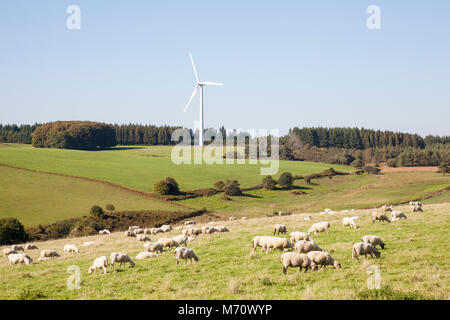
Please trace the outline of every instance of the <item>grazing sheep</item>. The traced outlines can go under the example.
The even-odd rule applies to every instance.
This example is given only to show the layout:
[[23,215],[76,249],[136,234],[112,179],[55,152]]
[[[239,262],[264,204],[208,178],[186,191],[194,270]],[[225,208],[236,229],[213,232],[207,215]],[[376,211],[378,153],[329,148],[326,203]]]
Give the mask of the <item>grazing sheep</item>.
[[127,237],[136,237],[136,233],[133,231],[125,231],[124,236]]
[[187,228],[189,229],[184,229],[182,232],[183,235],[191,236],[196,235],[202,234],[202,229],[200,228]]
[[423,210],[421,206],[420,206],[414,205],[416,206],[411,206],[410,211],[411,212],[423,212]]
[[278,215],[281,216],[286,216],[286,213],[280,211],[279,213],[278,211]]
[[217,232],[216,228],[214,227],[209,226],[205,226],[203,227],[202,228],[202,233],[205,234],[211,234]]
[[327,221],[322,221],[313,224],[308,231],[309,235],[310,234],[314,232],[315,234],[319,232],[324,232],[325,230],[326,234],[328,234],[328,230],[330,227],[330,223]]
[[197,238],[199,237],[188,236],[188,238],[187,242],[191,242],[199,239]]
[[160,228],[164,233],[169,232],[173,231],[172,230],[172,227],[169,225],[162,225]]
[[10,265],[17,264],[21,264],[23,265],[24,263],[28,265],[33,263],[33,261],[29,255],[25,254],[9,254],[8,257],[9,263]]
[[169,247],[168,248],[174,247],[178,247],[179,246],[177,242],[171,238],[161,238],[157,241],[163,246],[163,248]]
[[107,229],[103,229],[105,230],[100,230],[99,233],[99,235],[109,235],[110,233],[111,232]]
[[186,220],[184,224],[187,226],[188,225],[194,225],[197,223],[194,221],[188,220],[187,222]]
[[310,236],[307,233],[295,231],[290,233],[289,237],[292,242],[294,242],[302,240],[311,240]]
[[151,252],[143,252],[139,253],[136,257],[136,259],[141,260],[145,259],[154,258],[158,257],[158,254]]
[[308,268],[311,268],[311,261],[309,257],[307,255],[294,252],[286,252],[281,255],[281,261],[283,265],[283,273],[286,274],[287,272],[288,267],[299,267],[299,271],[301,272],[303,267],[304,269],[305,267],[305,273],[307,272]]
[[323,269],[325,269],[327,265],[331,265],[336,269],[340,269],[342,268],[339,262],[335,260],[331,256],[329,253],[321,251],[311,251],[307,253],[307,256],[311,259],[312,269],[317,270],[318,270],[318,266],[322,266]]
[[381,211],[384,213],[387,212],[392,212],[393,210],[393,206],[391,205],[384,205],[381,207]]
[[310,241],[300,240],[295,245],[295,251],[299,253],[307,253],[311,251],[323,251],[314,241]]
[[391,213],[391,221],[395,221],[400,220],[403,218],[403,219],[407,220],[407,218],[405,214],[401,211],[396,210]]
[[354,228],[358,228],[358,227],[355,220],[356,220],[360,217],[354,216],[356,217],[344,217],[343,220],[343,225],[346,226],[350,226]]
[[107,272],[108,260],[106,256],[102,256],[95,259],[92,265],[88,270],[89,275],[90,274],[91,274],[93,271],[95,276],[97,269],[103,269],[105,275]]
[[276,224],[273,229],[273,233],[275,236],[276,232],[279,236],[280,233],[285,234],[286,234],[287,230],[287,227],[285,225],[281,224]]
[[19,251],[24,251],[24,248],[20,245],[13,245],[10,247],[14,250]]
[[223,226],[216,226],[214,227],[216,230],[216,232],[229,232],[229,229],[227,227]]
[[138,228],[139,229],[135,229],[131,232],[133,232],[137,235],[140,234],[144,234],[144,229]]
[[65,246],[64,244],[63,252],[65,256],[66,254],[67,253],[79,253],[79,249],[73,244],[67,244]]
[[373,212],[372,215],[372,223],[376,223],[374,222],[377,221],[377,220],[381,222],[384,221],[391,222],[390,220],[385,214],[377,212]]
[[40,258],[39,256],[38,261],[47,260],[45,259],[60,257],[60,255],[54,250],[49,249],[45,249],[40,252]]
[[98,243],[94,241],[87,241],[89,242],[85,242],[84,241],[83,246],[88,246],[95,245]]
[[155,235],[159,233],[164,233],[164,231],[160,228],[151,228],[151,234]]
[[129,266],[134,268],[135,264],[132,260],[127,254],[119,252],[115,252],[110,255],[110,267],[114,269],[114,265],[117,261],[119,264],[119,266],[125,265],[127,262],[131,265]]
[[143,234],[138,235],[136,237],[137,241],[151,241],[151,239],[145,235]]
[[252,245],[253,247],[252,252],[255,252],[257,246],[258,247],[262,247],[261,252],[263,251],[263,247],[266,240],[270,236],[255,236],[252,241]]
[[236,221],[236,217],[232,216],[229,218],[229,221]]
[[364,243],[369,243],[373,245],[375,247],[376,245],[380,245],[381,249],[384,249],[385,245],[381,238],[375,235],[366,235],[362,237],[361,240]]
[[7,256],[11,254],[15,254],[19,253],[15,250],[11,248],[5,248],[1,251],[3,251],[4,256]]
[[421,207],[422,205],[420,201],[410,201],[409,204],[411,206],[419,206]]
[[150,234],[151,234],[151,228],[145,228],[143,234],[147,235]]
[[35,250],[39,248],[35,245],[33,244],[26,244],[25,247],[26,250]]
[[304,221],[308,221],[312,220],[312,217],[310,216],[306,216],[308,217],[304,217]]
[[248,220],[248,217],[244,217],[246,216],[242,217],[242,220]]
[[366,258],[368,253],[373,259],[373,254],[375,254],[376,258],[379,258],[381,253],[370,243],[366,243],[360,242],[354,244],[352,250],[352,258],[356,258],[358,260],[360,255],[364,255],[365,259]]
[[137,229],[141,229],[140,228],[139,226],[130,226],[128,230],[129,231],[133,231]]
[[148,252],[158,252],[162,253],[163,251],[163,247],[161,243],[157,242],[148,242],[144,243],[144,250]]
[[179,262],[179,259],[184,259],[186,264],[187,260],[188,258],[192,264],[192,259],[194,259],[197,263],[199,260],[199,258],[198,258],[193,250],[188,248],[182,247],[178,247],[174,250],[174,254],[176,259],[176,264],[180,263]]
[[172,237],[173,240],[179,244],[179,245],[184,244],[187,246],[188,238],[188,236],[184,235],[180,235]]
[[266,253],[266,254],[273,249],[283,250],[294,249],[293,245],[290,241],[284,238],[276,237],[268,237],[264,240],[263,249]]

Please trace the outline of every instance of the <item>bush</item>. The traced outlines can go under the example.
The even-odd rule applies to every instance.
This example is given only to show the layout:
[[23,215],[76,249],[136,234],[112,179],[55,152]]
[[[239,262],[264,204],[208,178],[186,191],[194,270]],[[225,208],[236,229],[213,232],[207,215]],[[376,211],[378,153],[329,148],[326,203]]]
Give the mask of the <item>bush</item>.
[[370,290],[368,289],[360,291],[357,295],[359,299],[366,300],[426,300],[430,298],[424,296],[417,292],[404,292],[395,290],[388,286],[378,289],[374,289]]
[[293,184],[293,177],[291,173],[289,172],[283,172],[278,180],[278,184],[282,187],[287,189],[291,189]]
[[364,172],[371,174],[379,174],[380,170],[379,168],[371,166],[364,166],[363,169]]
[[225,184],[224,189],[225,195],[232,196],[238,196],[242,195],[242,190],[241,192],[240,186],[237,180],[231,180],[233,181],[227,180]]
[[395,159],[391,158],[392,159],[388,159],[386,162],[387,166],[391,167],[395,167],[397,166],[396,161]]
[[274,190],[276,185],[276,181],[272,178],[273,177],[269,175],[265,177],[262,182],[262,185],[265,190]]
[[166,179],[156,182],[153,187],[153,191],[162,195],[177,195],[180,193],[178,183],[173,178],[167,177]]
[[220,181],[216,181],[213,186],[214,186],[215,189],[219,191],[223,191],[225,184],[223,181],[219,180]]
[[361,168],[363,166],[363,162],[359,159],[357,159],[351,162],[351,166],[355,168]]
[[90,212],[91,215],[97,217],[102,217],[104,214],[104,210],[99,206],[95,205],[91,207]]
[[106,210],[110,211],[110,212],[115,210],[115,206],[111,204],[107,204],[106,206]]
[[28,241],[29,237],[27,233],[26,233],[22,224],[18,219],[14,218],[5,218],[0,220],[0,245],[5,245],[25,242]]

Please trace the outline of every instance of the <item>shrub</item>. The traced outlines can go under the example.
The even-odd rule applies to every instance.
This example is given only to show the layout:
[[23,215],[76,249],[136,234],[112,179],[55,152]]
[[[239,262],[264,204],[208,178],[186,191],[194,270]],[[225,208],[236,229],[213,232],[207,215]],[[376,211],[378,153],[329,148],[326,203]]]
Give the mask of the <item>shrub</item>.
[[111,204],[107,204],[106,206],[106,210],[110,211],[110,212],[115,210],[115,206]]
[[242,190],[241,192],[240,186],[237,180],[227,180],[224,187],[224,191],[226,195],[231,196],[238,196],[242,195]]
[[355,168],[361,168],[363,166],[363,162],[359,159],[357,159],[351,162],[351,166]]
[[5,245],[25,242],[28,241],[29,237],[27,233],[26,233],[22,224],[18,219],[14,218],[5,218],[0,220],[0,245]]
[[220,181],[216,181],[213,186],[214,186],[215,189],[219,191],[223,191],[225,184],[223,181],[219,180]]
[[97,217],[102,217],[104,214],[104,210],[99,206],[95,205],[91,207],[90,212],[91,215]]
[[440,163],[438,167],[438,173],[443,173],[444,177],[446,173],[450,173],[450,168],[447,163],[443,161],[443,162]]
[[276,181],[272,178],[273,177],[269,175],[265,177],[262,182],[262,185],[265,190],[274,190],[276,185]]
[[376,167],[366,165],[366,166],[363,167],[363,171],[370,174],[378,174],[380,171],[380,169]]
[[177,195],[180,193],[178,184],[175,179],[171,178],[172,177],[167,177],[165,180],[169,188],[169,194],[172,195]]
[[169,195],[170,190],[170,186],[169,185],[165,180],[161,180],[161,181],[156,182],[153,187],[153,191],[159,194],[164,195]]
[[395,167],[397,166],[396,161],[395,159],[391,158],[392,159],[388,159],[386,162],[387,166],[391,167]]
[[287,189],[291,189],[293,184],[293,177],[291,173],[289,172],[283,172],[278,180],[278,184],[282,187]]

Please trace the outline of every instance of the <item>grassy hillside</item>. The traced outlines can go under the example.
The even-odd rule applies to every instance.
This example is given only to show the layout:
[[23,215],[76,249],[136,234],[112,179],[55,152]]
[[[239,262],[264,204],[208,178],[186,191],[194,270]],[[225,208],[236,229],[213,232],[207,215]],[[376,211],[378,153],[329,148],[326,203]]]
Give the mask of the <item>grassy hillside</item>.
[[89,211],[92,205],[96,204],[104,207],[109,203],[115,204],[116,210],[182,210],[184,209],[158,200],[143,197],[101,184],[58,176],[47,175],[8,168],[0,166],[0,218],[15,217],[26,225],[32,225],[43,224],[74,217],[89,215]]
[[[151,192],[154,183],[158,180],[170,176],[176,179],[182,189],[186,190],[210,187],[218,180],[228,179],[238,179],[243,187],[248,187],[261,183],[260,165],[241,164],[237,165],[174,165],[171,160],[171,147],[163,146],[141,147],[120,147],[99,151],[87,151],[52,149],[37,149],[28,145],[10,144],[6,147],[0,149],[0,163],[37,170],[60,173],[97,179],[114,183],[131,188],[146,192]],[[320,172],[333,166],[336,170],[352,171],[352,167],[309,162],[280,161],[280,169],[278,175],[285,171],[289,171],[294,174],[303,175]]]
[[[294,216],[251,219],[247,221],[222,222],[230,228],[230,233],[199,236],[200,240],[189,243],[201,260],[197,263],[176,265],[172,250],[154,259],[142,261],[137,260],[134,268],[117,266],[106,274],[88,275],[87,270],[96,257],[116,251],[126,252],[133,257],[142,250],[142,243],[118,233],[110,235],[52,241],[37,243],[40,249],[55,249],[62,254],[63,244],[72,243],[78,245],[81,251],[79,255],[62,257],[27,266],[8,266],[6,258],[0,258],[0,299],[32,298],[37,299],[355,299],[364,297],[361,293],[367,289],[367,267],[373,264],[380,268],[383,290],[380,296],[387,298],[411,296],[417,298],[450,299],[450,259],[447,248],[447,241],[450,224],[450,203],[425,205],[424,213],[408,214],[408,221],[372,224],[369,216],[372,210],[358,211],[352,215],[361,215],[359,230],[342,227],[342,213],[326,215],[313,214],[313,221],[305,222],[302,216]],[[306,231],[311,223],[326,219],[331,222],[330,233],[313,236],[319,246],[331,253],[342,265],[342,272],[329,267],[323,271],[299,273],[297,269],[289,269],[287,275],[283,275],[280,260],[281,252],[262,254],[258,248],[256,255],[251,255],[251,239],[257,235],[270,235],[275,223],[286,223],[289,232],[296,230]],[[351,246],[366,234],[375,234],[381,237],[386,244],[380,259],[351,260]],[[81,270],[81,288],[77,290],[67,290],[68,266],[78,266]],[[83,241],[99,241],[99,246],[86,248],[81,246]],[[37,260],[38,252],[28,251],[33,259]],[[155,240],[168,234],[151,237]],[[401,210],[407,211],[407,207],[401,206]]]

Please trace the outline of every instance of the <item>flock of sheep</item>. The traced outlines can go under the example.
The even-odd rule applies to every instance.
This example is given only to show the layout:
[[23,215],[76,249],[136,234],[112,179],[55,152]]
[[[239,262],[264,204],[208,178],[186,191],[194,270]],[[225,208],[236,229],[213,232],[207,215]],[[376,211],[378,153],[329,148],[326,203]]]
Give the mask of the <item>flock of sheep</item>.
[[[316,242],[312,239],[311,235],[323,232],[328,233],[331,224],[327,221],[322,221],[313,224],[307,232],[296,231],[289,233],[289,239],[275,236],[281,234],[286,235],[287,227],[283,224],[276,224],[273,229],[273,236],[255,236],[252,241],[252,253],[254,254],[257,247],[261,247],[261,251],[267,253],[275,249],[285,251],[294,250],[281,254],[281,262],[283,266],[283,273],[286,274],[288,267],[298,267],[300,271],[309,269],[317,271],[319,267],[325,268],[328,264],[337,269],[341,269],[341,264],[337,261],[327,252],[320,248]],[[192,249],[180,246],[199,239],[197,236],[215,233],[229,232],[228,227],[206,225],[201,228],[195,226],[196,221],[186,221],[183,226],[173,228],[169,225],[164,225],[158,228],[141,228],[137,226],[132,226],[124,233],[124,237],[132,237],[143,244],[143,251],[136,255],[136,259],[140,260],[158,257],[166,249],[176,248],[173,252],[177,265],[180,259],[200,261],[198,257]],[[354,244],[352,248],[352,258],[358,259],[361,255],[380,258],[380,252],[375,248],[378,244],[383,250],[385,245],[379,236],[373,235],[363,235],[360,242]],[[112,252],[109,258],[102,256],[95,259],[92,265],[88,270],[89,274],[101,269],[107,274],[107,267],[113,268],[116,262],[121,266],[129,263],[130,267],[134,267],[135,263],[130,256],[122,252]],[[37,246],[32,244],[14,245],[3,249],[3,254],[8,257],[9,264],[32,264],[34,260],[27,254],[18,252],[28,250],[38,250]],[[407,218],[403,212],[396,210],[391,206],[383,205],[380,212],[372,212],[372,223],[385,221],[389,222]],[[41,251],[38,261],[60,257],[56,250],[46,249]],[[149,235],[182,230],[178,236],[159,238],[156,242],[151,240]],[[343,217],[343,226],[358,228],[357,221],[360,216]],[[63,248],[64,255],[73,253],[78,254],[80,250],[73,244],[66,244]],[[422,205],[419,201],[410,201],[411,212],[423,212]],[[110,235],[110,230],[100,230],[99,235]],[[94,241],[84,242],[85,247],[96,244]],[[320,214],[333,213],[329,208]],[[303,219],[307,221],[312,219],[310,215]],[[230,217],[229,221],[235,221],[236,217]],[[385,213],[391,212],[390,219]],[[241,220],[249,220],[246,216]]]

